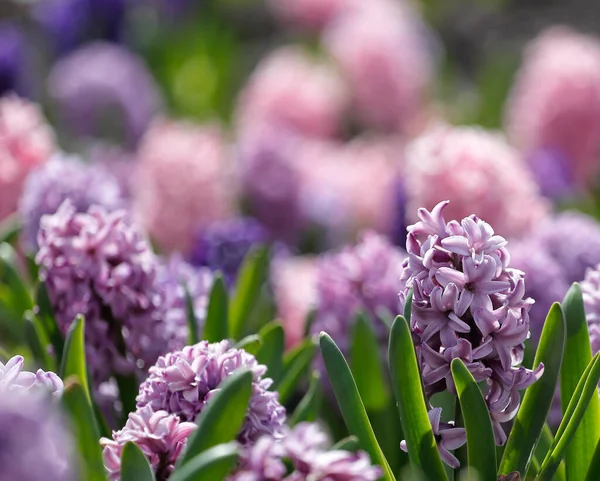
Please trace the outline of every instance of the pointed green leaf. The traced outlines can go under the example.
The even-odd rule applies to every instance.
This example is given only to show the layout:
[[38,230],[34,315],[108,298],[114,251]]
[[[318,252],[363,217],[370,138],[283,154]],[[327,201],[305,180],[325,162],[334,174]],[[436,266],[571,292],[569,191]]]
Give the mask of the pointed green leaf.
[[285,345],[285,335],[281,323],[274,321],[264,326],[259,333],[262,343],[256,355],[257,360],[268,367],[267,375],[273,379],[274,383],[277,383],[281,377],[283,369],[283,356]]
[[155,481],[154,473],[147,459],[137,445],[132,442],[127,442],[124,447],[122,452],[121,467],[121,481]]
[[[585,313],[582,294],[579,284],[574,283],[568,291],[562,304],[565,314],[567,333],[564,356],[560,374],[561,404],[564,413],[574,391],[586,367],[592,358],[592,352]],[[579,427],[567,449],[565,457],[568,480],[579,480],[584,479],[594,454],[596,444],[600,438],[600,398],[597,396],[592,398]]]
[[352,338],[350,352],[350,361],[351,369],[365,407],[367,411],[384,409],[390,403],[390,396],[380,356],[380,347],[372,324],[364,312],[358,312],[356,318],[352,332]]
[[62,404],[71,421],[72,426],[77,448],[78,448],[81,462],[82,478],[88,481],[106,481],[105,472],[102,457],[102,451],[99,441],[100,438],[93,410],[90,404],[88,395],[76,377],[71,377],[64,382],[66,386],[61,399]]
[[403,315],[410,327],[411,316],[412,306],[413,292],[413,288],[411,287],[406,295]]
[[228,328],[228,305],[229,301],[227,288],[221,274],[217,273],[214,279],[210,295],[204,329],[203,339],[212,342],[217,342],[229,337]]
[[360,449],[358,437],[352,435],[342,439],[332,446],[331,450],[343,450],[352,452],[356,452]]
[[585,478],[585,481],[596,481],[600,479],[600,440],[596,445],[594,455],[590,464],[589,469]]
[[43,340],[45,333],[38,320],[32,311],[26,311],[24,318],[25,338],[33,356],[39,366],[45,370],[55,371],[54,363],[48,353],[46,348],[47,344],[46,340]]
[[204,451],[193,458],[174,472],[170,477],[170,481],[197,481],[210,480],[219,481],[223,480],[233,467],[238,457],[238,448],[236,443],[233,442],[225,444],[220,444],[212,447]]
[[[597,353],[592,360],[590,368],[586,370],[585,378],[582,377],[576,388],[570,401],[562,421],[558,429],[551,449],[543,462],[536,479],[542,480],[551,479],[556,471],[568,447],[571,442],[588,407],[591,399],[598,396],[597,387],[600,380],[600,353]],[[569,474],[569,468],[567,465],[567,477]],[[582,473],[583,477],[587,471],[587,466],[586,471]]]
[[195,312],[194,301],[188,288],[184,283],[185,300],[186,304],[186,315],[188,331],[188,344],[191,345],[197,344],[199,341],[198,328],[196,316]]
[[235,289],[235,294],[230,303],[229,334],[233,339],[239,339],[244,333],[245,324],[249,319],[267,275],[269,263],[269,249],[265,247],[258,247],[251,250],[246,257],[240,269]]
[[65,342],[63,358],[61,360],[59,374],[62,379],[72,376],[76,377],[86,393],[88,400],[91,400],[87,373],[87,369],[85,355],[85,341],[84,337],[85,323],[83,316],[78,315],[70,326]]
[[312,339],[307,339],[284,357],[284,371],[280,382],[274,387],[279,393],[279,399],[281,403],[285,405],[291,398],[295,391],[301,379],[308,371],[316,353],[317,347]]
[[370,455],[372,462],[382,467],[384,471],[383,479],[387,481],[395,479],[375,436],[357,387],[349,367],[342,353],[330,336],[323,332],[320,336],[320,345],[325,367],[341,412],[349,432],[358,438],[362,449]]
[[527,472],[534,450],[540,437],[554,397],[565,345],[566,327],[563,313],[559,303],[554,303],[549,312],[544,325],[534,362],[535,368],[542,362],[544,366],[544,373],[540,379],[527,389],[523,398],[522,404],[516,417],[505,448],[498,474],[506,474],[517,471],[523,474]]
[[494,433],[487,405],[477,383],[460,358],[452,359],[451,369],[457,391],[467,435],[468,467],[469,474],[478,475],[481,481],[496,481],[496,447],[494,439]]
[[64,339],[56,321],[52,307],[48,295],[46,287],[44,282],[39,282],[36,288],[36,306],[34,310],[39,319],[48,339],[49,339],[53,347],[55,357],[57,361],[63,358],[62,357],[64,348]]
[[389,343],[389,366],[393,390],[396,398],[398,409],[411,463],[415,467],[419,468],[429,479],[447,480],[447,476],[439,454],[429,418],[422,387],[421,376],[410,329],[408,323],[402,316],[397,316],[392,326]]
[[292,415],[289,422],[292,426],[304,421],[315,421],[317,417],[319,406],[319,396],[320,374],[315,370],[312,374],[308,390],[297,406]]
[[253,334],[245,337],[235,344],[234,347],[238,349],[243,349],[247,352],[251,354],[255,355],[261,345],[261,339],[259,335]]
[[19,316],[22,316],[23,312],[33,307],[33,300],[29,291],[24,281],[17,268],[18,256],[12,247],[5,242],[0,245],[0,277],[9,289],[12,295],[12,304]]
[[228,376],[220,385],[219,390],[210,400],[197,418],[198,429],[189,437],[186,450],[177,463],[178,466],[183,466],[196,456],[211,447],[234,440],[239,433],[244,421],[252,391],[252,373],[246,369],[241,369]]

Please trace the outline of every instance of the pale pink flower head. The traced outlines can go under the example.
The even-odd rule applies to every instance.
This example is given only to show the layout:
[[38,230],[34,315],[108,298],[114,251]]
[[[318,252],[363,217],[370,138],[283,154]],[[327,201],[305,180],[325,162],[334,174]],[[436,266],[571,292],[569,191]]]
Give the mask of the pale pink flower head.
[[[408,213],[416,213],[421,207],[430,208],[447,198],[451,201],[444,213],[451,218],[461,218],[474,214],[489,221],[501,236],[520,236],[526,233],[547,216],[549,209],[547,201],[543,199],[525,164],[517,151],[507,144],[502,136],[474,127],[452,127],[439,125],[432,127],[408,146],[406,151],[405,182],[408,198]],[[414,215],[409,221],[417,220]]]
[[370,0],[360,3],[359,7],[347,11],[325,31],[325,46],[339,65],[352,90],[355,106],[361,119],[368,124],[380,128],[404,133],[410,131],[422,113],[432,73],[432,56],[428,45],[430,37],[417,15],[407,4],[390,0]]
[[54,135],[37,106],[25,100],[13,95],[0,98],[0,220],[16,211],[25,180],[29,173],[36,167],[47,161],[55,149]]
[[346,9],[351,5],[357,4],[357,0],[269,0],[269,4],[275,15],[287,24],[304,29],[314,31],[318,31],[334,20]]
[[337,131],[347,103],[347,94],[343,83],[331,67],[311,58],[298,47],[283,47],[274,51],[259,64],[249,80],[241,95],[237,112],[239,127],[243,129],[249,128],[259,122],[264,122],[311,136],[326,137],[334,135]]
[[140,148],[134,188],[134,211],[140,222],[160,247],[166,251],[177,251],[188,253],[198,227],[229,216],[232,210],[233,192],[226,160],[226,149],[220,130],[213,126],[198,127],[188,123],[159,120],[147,132]]
[[524,61],[518,75],[507,105],[506,125],[511,138],[528,156],[534,156],[540,150],[548,150],[559,156],[565,156],[571,168],[573,177],[581,185],[588,184],[599,172],[598,154],[600,147],[600,40],[595,37],[578,33],[566,27],[551,27],[543,32],[529,44],[525,52]]
[[278,317],[284,326],[287,347],[291,347],[299,342],[303,338],[308,314],[316,304],[316,267],[314,257],[284,257],[276,259],[273,263],[271,269],[271,276],[278,313]]

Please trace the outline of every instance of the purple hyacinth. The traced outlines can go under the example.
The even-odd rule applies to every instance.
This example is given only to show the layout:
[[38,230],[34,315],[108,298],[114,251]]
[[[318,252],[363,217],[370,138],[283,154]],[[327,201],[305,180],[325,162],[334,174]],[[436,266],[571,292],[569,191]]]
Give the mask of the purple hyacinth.
[[269,378],[263,377],[267,370],[266,366],[259,364],[254,356],[241,349],[232,348],[229,340],[210,344],[206,340],[194,345],[185,347],[179,351],[172,352],[160,357],[155,365],[149,369],[149,377],[141,385],[136,399],[138,408],[149,405],[153,410],[164,410],[179,416],[182,421],[195,421],[198,416],[224,379],[238,369],[244,367],[249,368],[253,374],[253,393],[250,401],[245,423],[238,438],[244,443],[256,440],[260,435],[267,434],[276,436],[280,434],[285,418],[285,408],[278,402],[278,393],[268,391],[273,381]]
[[561,200],[572,196],[575,192],[575,183],[572,164],[566,156],[558,150],[554,149],[539,149],[530,155],[528,159],[528,163],[534,178],[540,186],[541,193],[548,198],[556,200]]
[[130,414],[124,428],[119,431],[113,431],[112,439],[102,438],[99,443],[103,446],[103,457],[105,467],[111,481],[119,481],[121,477],[121,458],[123,448],[127,442],[134,442],[149,460],[157,481],[164,481],[168,479],[173,470],[176,461],[185,447],[189,436],[198,426],[193,423],[180,421],[178,417],[165,411],[153,411],[148,405]]
[[[535,238],[561,267],[568,284],[583,280],[587,269],[595,266],[600,263],[600,223],[593,218],[579,212],[571,211],[565,211],[557,215],[540,226],[536,231]],[[575,236],[566,236],[567,232],[577,233]]]
[[423,208],[418,211],[420,221],[408,228],[407,244],[408,257],[404,262],[402,279],[406,287],[400,294],[403,301],[409,289],[413,289],[411,327],[415,339],[427,396],[446,390],[456,394],[449,365],[454,358],[461,358],[477,381],[486,381],[487,387],[485,398],[489,408],[497,445],[505,444],[506,436],[501,425],[514,417],[519,406],[519,391],[535,382],[543,373],[542,363],[533,371],[518,366],[523,358],[524,342],[529,336],[529,310],[533,301],[525,296],[524,272],[508,267],[510,257],[503,237],[495,235],[491,226],[473,215],[462,220],[446,222],[443,215],[444,208],[449,204],[445,201],[438,204],[430,212]]
[[168,307],[163,314],[165,336],[168,341],[168,350],[182,349],[187,343],[188,333],[187,308],[185,290],[187,289],[193,302],[194,311],[198,332],[203,332],[204,325],[213,278],[211,271],[206,268],[196,269],[187,263],[177,254],[173,254],[167,259],[161,261],[158,268],[156,283],[161,296],[163,307]]
[[71,437],[59,412],[56,404],[48,402],[47,397],[37,393],[20,391],[0,396],[0,481],[75,481],[76,477],[73,461],[75,454]]
[[0,22],[0,96],[13,92],[23,95],[26,89],[25,82],[26,73],[23,67],[26,65],[25,58],[25,49],[26,41],[25,36],[22,30],[17,24],[8,22]]
[[222,272],[228,285],[232,285],[244,258],[253,245],[268,242],[268,234],[265,228],[257,221],[251,218],[234,218],[232,219],[214,223],[199,231],[189,261],[196,266],[205,266],[214,271],[218,270]]
[[60,154],[54,156],[50,161],[33,171],[27,178],[19,204],[19,213],[21,218],[23,241],[27,249],[34,251],[37,247],[37,236],[42,216],[48,214],[54,214],[65,199],[69,199],[77,212],[86,212],[88,208],[95,204],[103,206],[109,211],[121,207],[124,203],[119,185],[108,169],[101,165],[85,164],[76,157]]
[[141,59],[125,48],[111,43],[95,42],[84,46],[58,61],[51,71],[48,82],[50,94],[56,105],[59,116],[73,134],[84,137],[117,139],[133,150],[154,116],[160,108],[161,101],[155,82]]
[[21,355],[17,355],[8,360],[5,365],[0,361],[0,393],[5,393],[17,391],[21,392],[28,391],[37,391],[48,392],[56,396],[60,396],[64,388],[62,380],[53,372],[46,372],[40,369],[34,372],[23,371],[24,359]]
[[581,289],[582,291],[588,328],[593,353],[600,351],[600,264],[587,271],[584,281],[581,282]]
[[[428,413],[428,415],[440,454],[444,462],[453,469],[459,468],[460,464],[459,460],[449,451],[451,451],[460,447],[466,443],[466,432],[464,428],[456,428],[453,423],[447,423],[441,422],[441,418],[442,408],[433,408]],[[405,441],[401,441],[401,449],[407,452],[407,446]]]
[[119,210],[109,213],[99,206],[93,206],[85,213],[79,213],[67,199],[55,214],[42,217],[38,238],[39,248],[36,261],[40,269],[40,279],[45,282],[59,327],[64,334],[78,314],[84,314],[86,321],[86,348],[88,363],[96,385],[109,379],[112,373],[133,373],[141,366],[151,365],[166,349],[167,343],[161,309],[161,297],[155,281],[157,262],[146,240],[128,220],[126,211]]
[[226,481],[369,481],[377,481],[384,473],[380,468],[371,464],[369,457],[365,452],[352,453],[344,450],[328,450],[328,438],[316,423],[301,423],[292,428],[281,440],[270,436],[262,436],[255,444],[248,446],[242,454],[240,465],[234,474],[229,477]]
[[525,274],[525,295],[535,301],[529,312],[531,336],[534,343],[538,342],[548,311],[553,303],[562,301],[569,287],[569,283],[566,281],[562,267],[552,257],[545,249],[542,243],[534,239],[511,242],[511,265],[515,268],[522,270]]
[[348,351],[351,330],[357,311],[361,308],[371,320],[381,341],[382,349],[387,349],[388,331],[381,316],[381,311],[387,311],[391,317],[401,311],[397,291],[403,286],[399,280],[402,270],[402,263],[407,253],[392,245],[385,237],[373,232],[365,232],[355,246],[347,247],[338,252],[323,255],[317,261],[317,302],[315,318],[311,328],[313,334],[325,331],[334,339],[344,353]]

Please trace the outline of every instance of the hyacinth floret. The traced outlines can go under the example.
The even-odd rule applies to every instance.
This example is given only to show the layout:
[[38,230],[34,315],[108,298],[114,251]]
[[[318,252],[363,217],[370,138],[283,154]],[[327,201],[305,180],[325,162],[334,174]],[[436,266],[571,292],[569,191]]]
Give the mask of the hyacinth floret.
[[163,410],[155,411],[149,406],[145,406],[130,414],[124,428],[118,431],[113,431],[112,439],[103,438],[99,441],[103,449],[103,456],[105,468],[109,476],[110,481],[119,481],[121,477],[121,465],[123,448],[127,442],[132,442],[137,445],[150,462],[157,481],[165,481],[173,471],[176,462],[186,445],[188,437],[198,426],[194,423],[180,421],[179,417]]
[[252,393],[246,418],[238,439],[242,443],[252,442],[265,433],[276,437],[280,435],[285,419],[285,409],[279,402],[277,393],[268,390],[274,381],[264,376],[267,370],[266,366],[259,364],[254,356],[241,349],[232,348],[230,341],[211,343],[202,340],[200,343],[172,352],[160,357],[154,366],[149,369],[149,377],[141,385],[136,399],[138,408],[149,406],[154,410],[164,410],[177,415],[183,421],[195,421],[211,397],[217,392],[222,381],[240,368],[248,368],[253,374]]
[[318,424],[305,422],[295,426],[279,439],[267,435],[261,437],[252,445],[247,446],[242,453],[240,465],[236,472],[227,479],[227,481],[342,481],[348,480],[359,481],[377,481],[383,473],[380,467],[372,465],[368,455],[361,451],[355,453],[337,449],[329,449],[329,440]]
[[0,393],[4,393],[14,391],[45,390],[56,396],[60,396],[64,388],[63,382],[58,375],[50,371],[46,372],[39,368],[35,373],[26,371],[23,371],[24,363],[24,358],[19,355],[14,356],[5,363],[0,362]]
[[456,395],[450,367],[453,358],[461,358],[477,382],[485,381],[487,386],[485,398],[489,408],[497,445],[504,445],[506,437],[501,425],[514,417],[519,406],[519,391],[534,383],[543,373],[542,363],[533,371],[518,366],[523,358],[524,342],[529,336],[529,312],[533,301],[525,297],[524,272],[509,267],[510,258],[505,238],[495,234],[490,225],[473,215],[458,221],[445,222],[443,212],[449,201],[443,201],[430,210],[420,209],[418,222],[408,228],[407,245],[408,257],[404,262],[402,278],[406,289],[399,294],[403,303],[409,289],[413,289],[411,328],[416,344],[427,396],[446,390]]

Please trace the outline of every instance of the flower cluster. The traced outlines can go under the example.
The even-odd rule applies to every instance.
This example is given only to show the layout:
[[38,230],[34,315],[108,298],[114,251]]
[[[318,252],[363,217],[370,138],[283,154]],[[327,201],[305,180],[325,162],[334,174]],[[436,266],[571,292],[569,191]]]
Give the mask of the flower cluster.
[[55,403],[49,403],[46,397],[39,393],[18,391],[9,396],[4,392],[0,399],[0,481],[37,481],[41,480],[52,481],[76,481],[73,442]]
[[26,371],[23,371],[24,359],[21,355],[17,355],[8,360],[5,365],[0,361],[0,393],[4,393],[18,391],[33,391],[44,390],[49,392],[56,396],[60,395],[64,389],[64,385],[61,379],[53,372],[46,372],[39,368],[35,373]]
[[17,210],[19,198],[26,178],[33,169],[47,161],[50,157],[55,147],[53,133],[42,117],[40,111],[37,106],[15,96],[5,96],[0,101],[0,221]]
[[109,476],[110,481],[119,481],[121,477],[121,458],[123,448],[128,441],[136,444],[148,459],[155,473],[156,481],[165,481],[170,475],[179,456],[185,447],[189,435],[196,429],[197,425],[190,422],[182,422],[176,415],[163,411],[153,411],[150,407],[146,406],[129,415],[128,420],[124,428],[118,431],[113,431],[112,439],[102,438],[99,443],[103,446],[103,454],[104,464]]
[[345,353],[349,347],[350,333],[357,310],[362,309],[369,316],[379,336],[382,346],[387,346],[388,333],[381,315],[386,311],[391,317],[400,311],[398,292],[402,285],[399,280],[402,270],[402,264],[405,254],[380,235],[370,232],[363,234],[357,246],[347,247],[337,253],[324,255],[317,261],[316,285],[317,295],[315,319],[311,328],[311,333],[327,332]]
[[510,257],[503,237],[496,235],[490,225],[473,215],[462,220],[446,222],[443,213],[448,201],[436,205],[431,212],[424,209],[419,210],[420,221],[409,227],[407,242],[408,257],[404,262],[402,279],[406,287],[400,294],[404,300],[409,288],[413,290],[411,326],[416,342],[426,394],[430,396],[445,390],[456,393],[449,365],[454,358],[462,359],[477,382],[486,381],[487,388],[485,399],[489,408],[497,445],[505,444],[506,437],[501,424],[514,418],[520,404],[519,391],[535,382],[543,373],[542,363],[533,371],[518,366],[523,358],[524,342],[529,335],[529,311],[533,300],[524,297],[525,285],[523,272],[508,267]]
[[21,217],[23,226],[23,240],[27,248],[34,250],[37,246],[37,237],[40,221],[43,215],[55,213],[64,200],[68,198],[77,212],[85,212],[90,207],[95,204],[103,206],[108,210],[113,210],[123,205],[123,200],[118,182],[104,166],[95,164],[86,164],[75,157],[58,154],[51,158],[49,162],[33,171],[25,183],[19,205],[19,213]]
[[259,364],[255,358],[242,349],[232,348],[229,340],[210,344],[206,340],[194,345],[185,347],[181,350],[172,352],[160,357],[154,366],[150,367],[148,378],[141,385],[136,399],[138,408],[149,406],[156,411],[163,410],[176,415],[183,421],[195,421],[198,416],[224,379],[238,369],[244,367],[249,368],[253,374],[253,393],[250,401],[245,423],[239,436],[239,440],[244,443],[256,440],[261,434],[279,435],[285,420],[285,410],[278,400],[278,394],[268,390],[272,383],[272,379],[263,377],[267,370],[266,366]]
[[205,266],[214,271],[218,270],[222,272],[228,285],[232,285],[244,258],[253,245],[268,242],[268,233],[259,222],[251,218],[234,218],[232,219],[214,223],[206,228],[199,231],[190,257],[191,264],[197,266]]
[[280,440],[269,435],[259,438],[255,444],[249,447],[243,452],[240,465],[234,474],[229,477],[226,481],[332,481],[336,480],[375,481],[381,477],[382,469],[372,465],[368,455],[362,451],[355,453],[342,450],[327,450],[328,442],[327,437],[318,425],[313,423],[299,423]]
[[600,351],[600,264],[588,270],[584,279],[581,285],[589,334],[593,353]]

